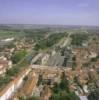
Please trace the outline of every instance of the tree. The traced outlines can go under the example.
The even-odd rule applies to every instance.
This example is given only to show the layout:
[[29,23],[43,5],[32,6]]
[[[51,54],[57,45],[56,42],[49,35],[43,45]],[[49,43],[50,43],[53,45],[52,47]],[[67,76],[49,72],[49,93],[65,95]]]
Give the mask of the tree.
[[59,85],[59,86],[61,90],[65,90],[65,91],[69,92],[69,85],[67,80],[66,79],[62,79]]
[[60,90],[59,84],[55,82],[54,85],[53,89],[52,87],[54,93],[56,93],[57,94]]
[[61,89],[63,89],[67,91],[69,91],[69,83],[65,74],[65,72],[62,72],[61,79],[61,81],[59,85]]
[[28,79],[28,76],[26,76],[22,79],[25,81],[29,80]]
[[72,61],[73,61],[72,65],[72,69],[75,70],[76,66],[76,56],[73,56]]
[[43,80],[42,75],[39,75],[39,77],[37,85],[39,86],[42,82]]
[[82,34],[76,33],[78,34],[72,34],[71,36],[72,40],[71,44],[74,45],[78,46],[82,46],[82,43],[87,40],[88,40],[88,34]]
[[53,95],[48,99],[51,100],[61,100],[60,97],[60,95],[59,94],[55,94]]
[[40,100],[39,97],[34,96],[30,96],[32,97],[27,98],[27,100]]
[[68,93],[64,92],[60,92],[60,94],[54,94],[48,99],[51,100],[80,100],[80,99],[74,92]]
[[20,100],[26,100],[24,96],[20,96],[19,99]]
[[20,51],[16,52],[12,57],[12,60],[14,64],[16,64],[23,58],[24,58],[27,53],[25,50]]
[[52,95],[49,99],[50,100],[81,100],[79,98],[74,92],[70,92],[69,87],[69,83],[66,77],[65,72],[62,72],[61,81],[60,83],[55,83],[53,88],[52,89],[53,94]]
[[68,59],[66,56],[64,59],[64,61],[62,65],[65,67],[66,67]]
[[99,89],[96,89],[96,90],[90,93],[88,97],[89,100],[99,100]]
[[12,68],[7,70],[6,73],[6,75],[10,76],[14,76],[15,75],[19,72],[19,68],[15,66],[15,67]]

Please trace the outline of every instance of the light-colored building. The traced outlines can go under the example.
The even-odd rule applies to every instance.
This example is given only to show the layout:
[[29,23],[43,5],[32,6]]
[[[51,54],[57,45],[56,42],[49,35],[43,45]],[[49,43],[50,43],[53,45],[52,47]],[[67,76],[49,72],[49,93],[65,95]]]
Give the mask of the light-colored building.
[[12,67],[12,61],[7,60],[6,57],[1,57],[0,60],[0,75],[6,72],[6,70]]
[[48,54],[47,54],[42,58],[41,62],[43,66],[44,65],[46,64],[48,60],[50,55]]

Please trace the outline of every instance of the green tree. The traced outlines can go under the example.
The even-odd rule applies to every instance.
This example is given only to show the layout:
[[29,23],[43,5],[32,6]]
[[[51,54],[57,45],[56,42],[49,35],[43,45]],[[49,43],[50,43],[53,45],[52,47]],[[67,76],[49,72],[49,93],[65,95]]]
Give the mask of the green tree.
[[99,100],[99,89],[96,89],[96,90],[90,93],[88,97],[89,100]]
[[20,51],[16,52],[12,57],[12,60],[14,64],[16,64],[23,58],[24,58],[27,53],[25,50]]
[[55,83],[53,88],[52,89],[53,94],[52,95],[49,99],[50,100],[81,100],[79,98],[74,92],[70,92],[69,87],[69,83],[66,77],[65,72],[62,72],[61,81],[60,83]]
[[40,86],[38,85],[42,84],[43,80],[42,75],[39,75],[39,77],[37,85]]
[[24,96],[20,96],[19,99],[20,100],[26,100]]
[[29,80],[28,79],[28,76],[26,76],[22,79],[25,81]]
[[27,100],[40,100],[39,97],[34,96],[30,96],[32,97],[27,98]]
[[54,85],[53,89],[52,87],[54,93],[56,93],[57,94],[60,90],[59,84],[55,82]]

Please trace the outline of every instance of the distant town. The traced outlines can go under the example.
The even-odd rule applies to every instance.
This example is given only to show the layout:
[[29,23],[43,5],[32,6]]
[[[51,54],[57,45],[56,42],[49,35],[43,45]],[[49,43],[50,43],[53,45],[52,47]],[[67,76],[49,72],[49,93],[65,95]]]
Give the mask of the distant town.
[[0,100],[99,100],[99,27],[97,26],[82,26],[58,25],[26,25],[22,24],[18,25],[12,24],[1,24],[0,27]]

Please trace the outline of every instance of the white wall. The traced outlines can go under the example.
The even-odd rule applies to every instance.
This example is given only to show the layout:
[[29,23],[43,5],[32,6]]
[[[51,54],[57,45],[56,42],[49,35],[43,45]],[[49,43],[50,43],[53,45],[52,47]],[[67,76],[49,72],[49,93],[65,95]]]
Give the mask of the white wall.
[[14,85],[13,83],[11,87],[9,87],[9,88],[5,93],[5,94],[0,97],[0,100],[8,100],[8,99],[12,94],[14,91]]
[[25,74],[22,75],[22,78],[21,76],[17,83],[14,83],[13,81],[13,83],[8,89],[1,97],[0,95],[0,100],[8,100],[8,98],[10,98],[13,93],[20,87],[23,81],[23,78],[29,73],[31,69],[28,69]]
[[15,84],[15,90],[17,90],[21,85],[23,81],[23,78],[18,79],[20,80]]

